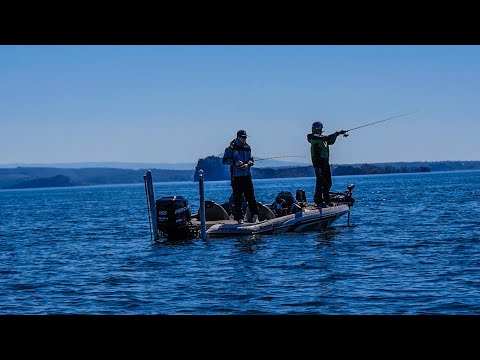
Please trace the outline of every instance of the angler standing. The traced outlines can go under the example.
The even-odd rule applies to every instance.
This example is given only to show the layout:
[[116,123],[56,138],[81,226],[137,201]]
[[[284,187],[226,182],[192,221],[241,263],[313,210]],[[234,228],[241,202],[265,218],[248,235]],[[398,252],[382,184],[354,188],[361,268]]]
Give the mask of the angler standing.
[[229,148],[225,149],[225,153],[223,159],[223,163],[231,166],[231,184],[233,192],[234,202],[234,216],[239,224],[244,223],[242,207],[243,197],[246,199],[250,212],[252,215],[252,219],[246,219],[250,222],[257,222],[259,210],[256,202],[250,168],[254,165],[254,161],[251,151],[251,147],[246,143],[247,135],[245,130],[239,130],[237,133],[237,138],[231,143]]
[[347,130],[342,130],[326,136],[322,135],[323,131],[323,124],[320,122],[314,122],[312,125],[312,133],[307,135],[307,140],[311,145],[311,157],[316,177],[316,187],[314,197],[314,202],[320,207],[331,206],[329,192],[332,185],[331,170],[329,162],[329,146],[334,144],[338,136],[341,135],[348,136]]

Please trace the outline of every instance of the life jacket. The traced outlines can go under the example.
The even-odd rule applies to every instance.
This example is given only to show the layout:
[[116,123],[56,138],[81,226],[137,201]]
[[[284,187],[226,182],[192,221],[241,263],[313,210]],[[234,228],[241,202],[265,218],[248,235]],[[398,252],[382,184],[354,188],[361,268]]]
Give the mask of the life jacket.
[[230,165],[230,169],[231,181],[233,181],[234,171],[234,162],[233,155],[234,151],[250,151],[251,153],[251,148],[246,142],[243,146],[238,144],[237,145],[236,139],[233,139],[227,148],[225,148],[224,154],[222,159],[222,163],[224,164],[228,164]]
[[337,136],[335,133],[330,135],[324,136],[320,136],[316,134],[310,133],[312,134],[307,134],[307,140],[311,145],[311,156],[314,166],[319,166],[319,164],[324,158],[327,162],[329,159],[329,145],[333,145],[335,143]]

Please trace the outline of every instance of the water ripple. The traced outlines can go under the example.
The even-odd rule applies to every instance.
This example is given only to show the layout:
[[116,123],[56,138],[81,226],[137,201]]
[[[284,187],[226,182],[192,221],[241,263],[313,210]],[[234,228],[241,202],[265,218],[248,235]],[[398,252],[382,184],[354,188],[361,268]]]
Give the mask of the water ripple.
[[[246,315],[285,314],[478,314],[480,310],[480,279],[480,194],[476,189],[480,181],[480,171],[437,173],[334,177],[334,190],[341,191],[350,183],[355,183],[355,205],[352,210],[351,227],[343,217],[326,231],[315,233],[252,236],[232,238],[151,243],[143,185],[82,187],[76,188],[17,190],[0,190],[0,314],[207,314]],[[254,180],[258,201],[270,204],[278,191],[304,189],[310,202],[315,184],[315,178]],[[194,212],[199,208],[197,185],[192,183],[156,183],[157,196],[177,194],[188,198]],[[230,196],[230,184],[226,182],[206,182],[205,192],[209,198],[222,202]]]

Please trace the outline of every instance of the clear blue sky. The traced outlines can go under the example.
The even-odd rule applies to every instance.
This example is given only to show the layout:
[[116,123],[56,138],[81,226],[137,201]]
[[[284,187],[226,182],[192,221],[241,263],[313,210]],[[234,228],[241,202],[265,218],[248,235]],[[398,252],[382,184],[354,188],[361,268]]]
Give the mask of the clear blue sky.
[[359,126],[411,111],[420,110],[413,114],[352,131],[347,138],[340,137],[331,148],[331,164],[342,164],[410,161],[480,160],[480,46],[261,46],[100,46],[0,46],[0,163],[102,162],[106,161],[172,163],[196,162],[198,158],[221,154],[239,129],[246,129],[255,157],[266,157],[295,155],[306,157],[288,160],[309,162],[309,145],[305,138],[313,121],[323,121],[327,133]]

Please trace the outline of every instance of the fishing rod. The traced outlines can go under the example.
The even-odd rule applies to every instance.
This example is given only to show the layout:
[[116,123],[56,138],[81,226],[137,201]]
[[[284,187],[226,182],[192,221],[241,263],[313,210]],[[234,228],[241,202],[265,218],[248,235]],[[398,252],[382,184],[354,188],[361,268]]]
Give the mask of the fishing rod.
[[275,159],[279,158],[296,157],[301,158],[305,158],[305,156],[277,156],[273,157],[263,158],[256,159],[255,157],[255,161],[261,161]]
[[414,111],[409,113],[401,114],[396,116],[381,120],[367,124],[360,126],[347,130],[345,131],[347,132],[361,128],[365,127],[378,123],[390,120],[396,118],[408,115],[419,111]]

